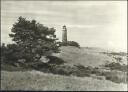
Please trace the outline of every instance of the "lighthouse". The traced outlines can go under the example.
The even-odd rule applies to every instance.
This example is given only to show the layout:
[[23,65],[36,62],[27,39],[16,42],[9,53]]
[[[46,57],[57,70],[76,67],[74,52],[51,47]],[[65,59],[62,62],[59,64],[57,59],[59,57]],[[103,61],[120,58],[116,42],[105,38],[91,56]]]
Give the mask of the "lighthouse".
[[62,35],[62,41],[63,43],[67,43],[67,29],[65,25],[63,26]]

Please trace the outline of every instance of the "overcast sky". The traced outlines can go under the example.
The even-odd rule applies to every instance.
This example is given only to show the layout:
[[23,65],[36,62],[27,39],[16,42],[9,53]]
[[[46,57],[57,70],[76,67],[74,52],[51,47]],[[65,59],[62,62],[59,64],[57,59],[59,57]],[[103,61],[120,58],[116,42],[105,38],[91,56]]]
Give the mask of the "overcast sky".
[[84,47],[88,46],[95,47],[100,47],[108,49],[113,49],[117,50],[126,51],[127,47],[127,2],[125,1],[74,1],[47,1],[2,1],[1,5],[1,41],[6,43],[10,43],[12,41],[11,40],[8,35],[11,31],[12,24],[17,21],[18,16],[22,16],[28,19],[34,19],[43,24],[49,27],[53,27],[56,29],[56,33],[57,37],[61,40],[62,34],[62,26],[65,25],[67,26],[68,34],[68,40],[70,40],[77,41],[80,45]]

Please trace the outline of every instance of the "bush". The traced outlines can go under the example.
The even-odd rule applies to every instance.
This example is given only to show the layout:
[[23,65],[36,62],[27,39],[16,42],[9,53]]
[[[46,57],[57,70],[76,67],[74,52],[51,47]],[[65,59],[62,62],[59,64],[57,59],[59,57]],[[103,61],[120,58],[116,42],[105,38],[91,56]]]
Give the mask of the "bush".
[[74,46],[80,48],[80,46],[77,42],[73,41],[67,41],[67,44],[66,42],[62,42],[61,41],[60,46]]
[[48,56],[45,58],[47,58],[51,61],[47,62],[50,64],[54,64],[58,65],[63,64],[66,62],[60,58],[59,58],[55,56]]
[[90,72],[91,73],[89,70],[85,70],[87,69],[83,67],[85,66],[80,65],[80,68],[78,64],[78,67],[74,66],[73,67],[66,65],[59,65],[55,64],[51,63],[53,64],[49,63],[36,63],[38,64],[33,64],[32,67],[37,70],[44,72],[49,72],[55,74],[65,75],[68,76],[72,75],[80,77],[90,76]]
[[102,71],[101,73],[100,69],[96,68],[94,68],[91,73],[94,74],[98,75],[96,76],[101,76],[102,75]]
[[82,65],[75,65],[71,67],[72,66],[64,65],[59,65],[51,64],[53,65],[49,65],[51,66],[50,69],[51,73],[63,75],[68,75],[66,76],[72,75],[80,77],[90,76],[91,72],[89,68],[90,67],[85,67]]
[[117,70],[125,72],[127,72],[128,68],[127,69],[128,65],[122,65],[119,63],[112,62],[112,63],[104,65],[106,66],[104,67],[108,67],[112,70]]
[[67,69],[71,67],[66,66],[66,67],[63,65],[59,66],[54,64],[51,65],[49,66],[51,66],[50,69],[51,73],[63,75],[69,75],[70,74],[68,70]]
[[110,71],[112,72],[104,72],[101,74],[107,78],[105,79],[118,83],[123,83],[121,82],[126,83],[127,83],[127,74],[122,72],[114,71]]

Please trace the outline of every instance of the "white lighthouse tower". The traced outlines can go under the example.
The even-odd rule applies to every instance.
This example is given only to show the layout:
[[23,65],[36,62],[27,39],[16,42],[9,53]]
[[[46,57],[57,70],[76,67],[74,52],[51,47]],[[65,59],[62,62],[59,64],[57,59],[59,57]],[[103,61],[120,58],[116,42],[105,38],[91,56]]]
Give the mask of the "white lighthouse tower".
[[62,35],[62,41],[63,43],[67,43],[67,29],[65,25],[63,26]]

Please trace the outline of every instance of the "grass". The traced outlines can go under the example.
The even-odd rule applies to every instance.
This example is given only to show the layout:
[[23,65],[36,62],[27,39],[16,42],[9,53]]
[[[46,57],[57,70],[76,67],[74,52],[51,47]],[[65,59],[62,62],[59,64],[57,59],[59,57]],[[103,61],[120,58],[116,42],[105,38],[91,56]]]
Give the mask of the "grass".
[[103,80],[99,80],[88,77],[84,77],[80,78],[80,77],[69,76],[65,76],[49,74],[43,73],[38,71],[34,71],[18,72],[13,72],[1,71],[1,90],[25,90],[48,91],[52,90],[55,91],[124,91],[122,90],[126,91],[127,89],[127,85],[125,84],[117,84],[110,81]]
[[1,63],[1,70],[8,71],[12,71],[10,72],[17,71],[24,71],[33,70],[29,68],[30,69],[22,67],[17,67],[9,64],[5,64]]

